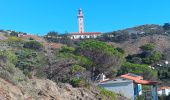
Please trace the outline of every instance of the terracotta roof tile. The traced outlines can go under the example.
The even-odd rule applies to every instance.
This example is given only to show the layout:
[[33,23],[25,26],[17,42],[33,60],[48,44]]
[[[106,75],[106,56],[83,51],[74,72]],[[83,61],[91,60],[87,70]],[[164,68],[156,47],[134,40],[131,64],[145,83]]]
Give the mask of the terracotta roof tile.
[[158,90],[159,92],[159,90],[170,89],[170,87],[166,86],[161,86],[163,87],[159,87]]
[[154,85],[158,83],[155,81],[154,81],[142,80],[144,79],[140,76],[131,76],[129,72],[128,74],[122,75],[119,77],[132,80],[136,83],[138,84],[149,85]]

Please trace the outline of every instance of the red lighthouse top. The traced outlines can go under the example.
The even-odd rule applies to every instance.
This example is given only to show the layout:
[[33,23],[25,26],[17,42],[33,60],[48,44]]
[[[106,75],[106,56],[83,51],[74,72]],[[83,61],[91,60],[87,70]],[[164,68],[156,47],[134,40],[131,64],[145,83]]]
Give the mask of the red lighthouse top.
[[78,11],[78,17],[83,17],[83,13],[81,7]]

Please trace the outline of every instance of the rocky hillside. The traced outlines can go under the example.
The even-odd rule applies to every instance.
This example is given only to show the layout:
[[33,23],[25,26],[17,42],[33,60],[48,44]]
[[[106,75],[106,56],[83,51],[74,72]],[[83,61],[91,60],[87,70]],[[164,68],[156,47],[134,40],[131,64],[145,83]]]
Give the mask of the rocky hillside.
[[163,52],[168,49],[170,48],[170,33],[169,35],[170,29],[168,28],[164,28],[165,26],[156,25],[152,24],[146,24],[148,25],[143,25],[131,28],[129,28],[122,30],[111,32],[104,34],[102,38],[101,36],[101,40],[104,41],[109,42],[109,44],[113,44],[113,45],[124,49],[126,53],[126,55],[131,54],[136,54],[140,52],[140,47],[145,44],[150,43],[151,43],[155,44],[156,48],[156,50]]
[[24,82],[20,84],[17,86],[10,83],[2,79],[0,79],[0,100],[81,100],[98,100],[96,99],[97,94],[93,93],[90,91],[86,89],[80,88],[74,88],[70,85],[69,84],[65,84],[55,85],[57,84],[49,80],[32,79],[26,82]]
[[114,44],[113,45],[124,49],[126,53],[126,55],[131,54],[136,54],[140,52],[140,48],[139,47],[148,43],[154,43],[156,47],[156,50],[163,52],[167,49],[169,49],[170,47],[170,36],[162,35],[154,34],[156,35],[148,36],[141,37],[137,39],[130,39],[127,41],[121,43],[117,43],[113,42],[110,44]]
[[[89,90],[90,89],[82,88],[73,88],[70,84],[62,83],[56,84],[55,82],[45,79],[38,79],[36,78],[27,80],[26,82],[23,82],[17,85],[11,84],[10,82],[3,80],[5,79],[0,78],[0,100],[99,100],[100,97],[101,99],[102,100],[114,100],[114,98],[110,98],[101,94],[100,91],[96,90],[96,88],[94,87]],[[117,99],[120,100],[127,100],[124,97],[117,95]]]
[[[156,66],[156,63],[166,59],[163,58],[165,54],[168,55],[170,51],[170,40],[169,23],[168,28],[158,25],[144,25],[136,27],[123,30],[116,31],[104,34],[99,38],[95,39],[79,40],[72,40],[67,37],[67,35],[61,35],[55,32],[49,33],[43,38],[38,36],[26,35],[26,33],[11,31],[1,31],[0,38],[1,47],[0,48],[0,100],[69,100],[126,100],[126,98],[112,92],[96,87],[93,83],[96,79],[100,73],[104,73],[109,78],[118,76],[127,73],[134,73],[142,76],[146,79],[150,80],[152,79],[157,80],[170,79],[170,68],[164,69],[160,68],[152,69],[147,66],[150,65]],[[145,46],[147,48],[142,51],[141,46]],[[170,55],[166,57],[170,59]],[[144,70],[147,73],[143,73]],[[144,45],[149,43],[149,45]],[[129,55],[129,57],[125,57]]]
[[[87,65],[90,61],[86,58],[76,54],[77,53],[73,52],[75,48],[66,46],[64,47],[60,46],[56,43],[51,42],[49,43],[45,41],[42,42],[38,39],[33,37],[29,35],[25,35],[28,37],[17,37],[17,33],[12,31],[12,36],[11,33],[7,34],[4,31],[0,36],[1,40],[0,41],[1,45],[0,49],[0,100],[100,100],[127,100],[122,96],[118,95],[114,93],[98,87],[91,83],[89,83],[83,78],[77,78],[76,73],[83,69],[84,73],[88,72],[90,72],[90,69],[84,70],[87,62]],[[37,38],[42,38],[41,36]],[[104,46],[106,44],[101,44]],[[81,59],[80,61],[76,59]],[[86,75],[90,75],[89,73]]]

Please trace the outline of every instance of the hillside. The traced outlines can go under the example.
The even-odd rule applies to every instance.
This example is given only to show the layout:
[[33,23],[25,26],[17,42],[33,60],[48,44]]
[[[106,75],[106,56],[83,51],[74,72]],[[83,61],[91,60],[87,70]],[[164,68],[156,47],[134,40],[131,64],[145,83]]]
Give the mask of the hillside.
[[120,30],[112,32],[105,33],[99,40],[105,41],[111,43],[109,44],[113,44],[115,46],[123,48],[126,52],[127,56],[129,54],[136,54],[140,52],[140,48],[139,47],[145,44],[150,43],[154,43],[156,47],[155,49],[162,52],[165,50],[170,48],[170,37],[169,30],[165,30],[163,27],[163,26],[152,24],[148,24],[146,25],[136,26],[136,27],[124,29],[125,30]]
[[101,97],[97,95],[100,95],[98,91],[95,90],[91,91],[85,88],[73,88],[71,85],[67,84],[57,84],[49,80],[41,79],[31,79],[25,82],[23,82],[18,85],[14,85],[2,79],[0,79],[0,100],[81,100],[99,100],[96,98],[100,98]]
[[159,35],[155,34],[156,35],[149,36],[141,37],[137,39],[129,39],[129,40],[122,43],[118,43],[112,42],[111,44],[115,45],[116,46],[124,49],[127,55],[130,54],[136,54],[140,52],[141,51],[139,47],[140,47],[145,44],[150,43],[154,43],[156,47],[156,50],[163,52],[167,49],[169,49],[170,47],[170,36],[163,35]]
[[[138,26],[132,28],[128,28],[123,30],[113,31],[115,32],[109,32],[104,34],[102,38],[101,36],[98,40],[106,42],[110,45],[112,45],[116,47],[121,48],[124,50],[126,58],[127,61],[133,63],[142,64],[146,64],[150,66],[152,66],[157,70],[160,83],[162,84],[160,85],[167,85],[169,86],[170,77],[169,76],[170,73],[169,68],[170,70],[169,64],[165,65],[165,61],[170,61],[169,50],[170,52],[170,25],[169,23],[165,23],[163,26],[151,24],[144,25]],[[158,53],[162,56],[160,60],[154,61],[151,63],[145,62],[146,59],[144,58],[142,57],[147,56],[154,52],[156,52]],[[144,50],[140,48],[143,46],[147,45],[149,44],[153,44],[154,46],[153,50]],[[147,59],[152,59],[152,58],[157,55],[152,55],[152,57]],[[160,64],[162,66],[156,66]],[[162,77],[162,74],[165,74],[165,76],[163,75]]]
[[[76,73],[81,70],[79,68],[83,69],[83,75],[89,75],[90,70],[85,68],[89,62],[89,61],[86,57],[78,55],[73,53],[74,49],[73,47],[68,47],[60,43],[49,42],[38,36],[26,35],[28,37],[17,37],[18,32],[13,32],[8,34],[4,31],[0,36],[1,40],[0,41],[1,44],[0,51],[0,99],[5,100],[67,100],[96,100],[100,99],[105,100],[127,100],[124,97],[106,90],[100,89],[93,84],[86,81],[85,78],[77,78]],[[86,77],[90,78],[89,76]]]
[[[105,33],[102,36],[95,39],[85,39],[73,40],[68,37],[67,34],[59,34],[56,32],[49,32],[44,37],[40,36],[28,35],[27,33],[11,31],[1,31],[0,38],[0,70],[0,99],[13,100],[38,100],[52,100],[50,99],[59,100],[65,100],[66,98],[69,100],[96,100],[100,99],[105,100],[127,100],[120,94],[116,94],[107,90],[99,88],[93,84],[99,81],[97,79],[99,74],[103,73],[109,78],[116,77],[128,73],[132,73],[143,76],[144,79],[158,81],[160,82],[159,86],[164,85],[169,85],[168,82],[170,82],[170,69],[169,64],[165,65],[164,61],[170,61],[170,39],[169,28],[163,26],[150,24],[152,25],[144,25],[117,31]],[[159,64],[162,66],[156,66]]]

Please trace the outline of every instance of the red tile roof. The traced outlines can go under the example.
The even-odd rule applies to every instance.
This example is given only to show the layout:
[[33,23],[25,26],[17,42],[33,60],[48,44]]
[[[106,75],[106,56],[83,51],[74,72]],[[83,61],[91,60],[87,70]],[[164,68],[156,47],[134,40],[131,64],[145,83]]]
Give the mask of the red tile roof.
[[158,83],[156,81],[152,81],[144,80],[143,79],[141,76],[137,76],[129,75],[132,73],[127,73],[129,74],[122,75],[119,77],[132,80],[136,83],[138,84],[149,85],[156,85]]
[[170,87],[166,86],[161,86],[163,87],[159,87],[158,90],[159,92],[159,90],[170,89]]
[[82,33],[72,33],[69,35],[100,35],[102,33],[100,32],[86,32]]

